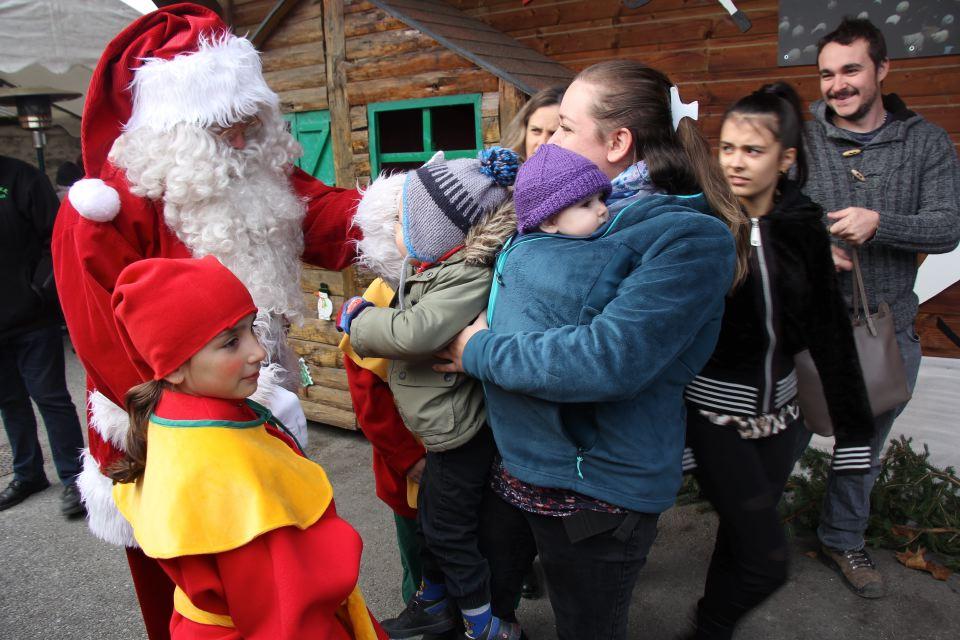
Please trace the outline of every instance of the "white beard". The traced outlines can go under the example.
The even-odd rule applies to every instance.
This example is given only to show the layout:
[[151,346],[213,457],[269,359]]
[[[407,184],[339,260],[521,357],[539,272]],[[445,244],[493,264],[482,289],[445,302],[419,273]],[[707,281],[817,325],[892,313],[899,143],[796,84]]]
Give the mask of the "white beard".
[[307,208],[290,187],[287,172],[291,162],[300,154],[300,148],[284,128],[278,114],[267,111],[260,114],[263,125],[243,150],[233,150],[199,127],[183,123],[167,133],[143,128],[121,134],[112,148],[109,160],[126,172],[132,194],[162,201],[164,221],[195,257],[214,255],[247,286],[259,310],[256,324],[270,362],[279,362],[289,371],[296,371],[296,361],[290,362],[291,352],[285,344],[285,320],[298,321],[303,313],[303,295],[300,288],[300,260],[303,249],[302,221]]

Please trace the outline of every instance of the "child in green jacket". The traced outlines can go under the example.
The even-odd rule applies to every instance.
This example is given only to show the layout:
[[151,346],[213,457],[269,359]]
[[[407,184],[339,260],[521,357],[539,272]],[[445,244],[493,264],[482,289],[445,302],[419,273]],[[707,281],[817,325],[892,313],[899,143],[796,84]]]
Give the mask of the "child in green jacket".
[[[479,159],[445,160],[441,152],[418,170],[376,180],[366,192],[358,209],[357,222],[364,230],[364,244],[385,243],[392,226],[397,250],[404,257],[395,298],[389,308],[377,307],[358,297],[345,302],[337,326],[350,335],[351,345],[360,356],[391,358],[388,381],[400,414],[407,427],[422,440],[427,450],[418,503],[418,533],[423,537],[422,586],[399,616],[382,624],[393,639],[446,632],[456,628],[454,604],[460,609],[468,639],[519,639],[520,627],[491,615],[489,567],[478,549],[477,529],[482,497],[496,449],[486,418],[482,385],[466,375],[434,372],[435,354],[485,309],[491,285],[493,258],[516,225],[508,188],[513,183],[517,168],[517,155],[508,149],[494,148],[480,152]],[[377,257],[391,253],[393,247],[362,246],[373,265],[390,263]],[[378,274],[391,281],[396,274]]]

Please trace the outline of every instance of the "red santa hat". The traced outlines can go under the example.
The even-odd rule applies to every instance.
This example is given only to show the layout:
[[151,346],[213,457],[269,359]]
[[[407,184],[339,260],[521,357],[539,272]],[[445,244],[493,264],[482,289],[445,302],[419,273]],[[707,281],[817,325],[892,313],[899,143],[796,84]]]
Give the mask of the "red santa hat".
[[237,277],[214,257],[208,256],[201,259],[180,259],[158,258],[140,260],[129,265],[120,273],[111,301],[119,335],[126,351],[138,368],[144,379],[160,380],[191,358],[219,333],[233,326],[243,318],[257,310],[247,289]]
[[112,145],[122,131],[148,127],[164,132],[178,123],[186,122],[205,127],[213,125],[225,126],[256,114],[264,105],[278,105],[278,97],[267,85],[262,75],[260,56],[250,41],[233,35],[215,13],[196,4],[184,3],[163,8],[138,18],[108,44],[92,77],[83,113],[82,140],[84,166],[89,176],[98,177]]

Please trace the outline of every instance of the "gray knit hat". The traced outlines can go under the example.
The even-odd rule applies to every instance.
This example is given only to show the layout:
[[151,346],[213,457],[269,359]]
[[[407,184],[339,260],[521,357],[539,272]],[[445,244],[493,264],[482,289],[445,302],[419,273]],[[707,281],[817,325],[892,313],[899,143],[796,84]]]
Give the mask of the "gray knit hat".
[[402,221],[404,242],[411,257],[422,262],[436,262],[453,249],[462,244],[468,231],[488,213],[503,204],[509,197],[508,187],[514,182],[518,165],[517,153],[499,146],[479,152],[478,159],[465,159],[445,160],[441,151],[419,169],[407,173],[402,193]]

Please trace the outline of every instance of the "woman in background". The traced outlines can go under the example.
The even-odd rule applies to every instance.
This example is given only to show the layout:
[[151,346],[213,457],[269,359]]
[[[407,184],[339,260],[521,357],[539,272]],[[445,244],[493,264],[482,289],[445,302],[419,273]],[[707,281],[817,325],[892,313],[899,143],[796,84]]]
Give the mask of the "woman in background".
[[507,127],[501,141],[501,145],[517,152],[523,162],[532,156],[541,145],[546,143],[553,135],[559,126],[559,106],[567,87],[552,87],[538,92],[523,106]]

